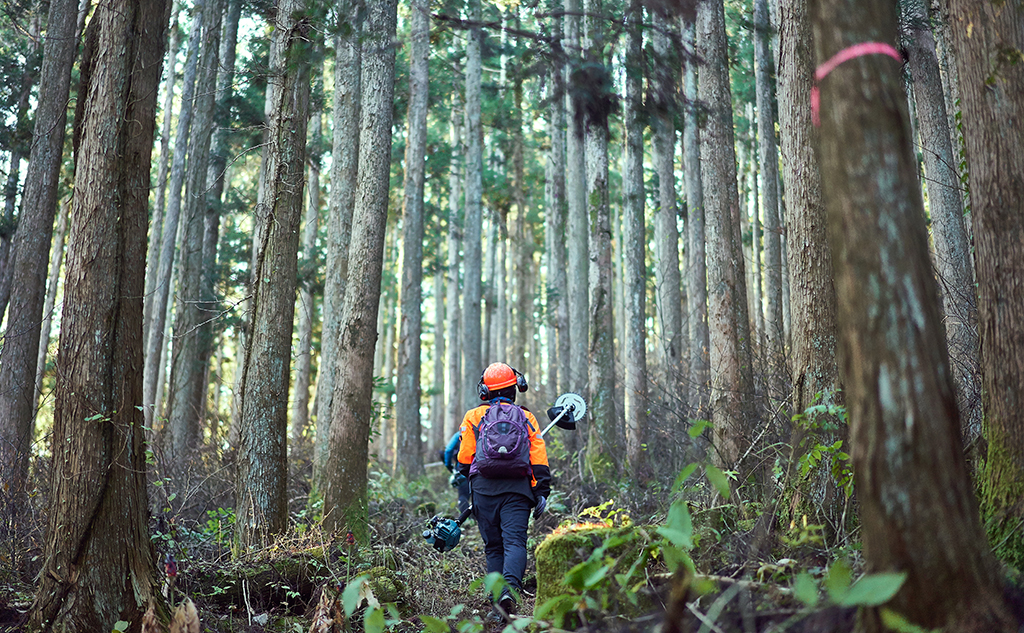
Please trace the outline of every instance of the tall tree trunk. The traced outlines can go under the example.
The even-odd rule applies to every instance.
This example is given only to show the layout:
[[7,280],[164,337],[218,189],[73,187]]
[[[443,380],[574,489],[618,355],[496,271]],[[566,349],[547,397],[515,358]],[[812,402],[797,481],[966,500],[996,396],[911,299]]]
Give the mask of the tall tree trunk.
[[825,212],[821,196],[821,181],[816,150],[812,142],[813,131],[809,109],[805,107],[812,83],[811,27],[804,0],[778,0],[779,43],[778,95],[786,204],[788,242],[796,246],[787,261],[790,270],[793,331],[791,354],[793,392],[792,405],[796,412],[803,412],[820,396],[822,403],[830,404],[839,392],[836,331],[836,302],[833,274],[832,255],[827,243]]
[[45,374],[47,358],[50,354],[49,346],[58,287],[61,283],[61,271],[65,253],[65,246],[68,232],[69,214],[71,203],[69,199],[60,204],[50,257],[49,270],[45,297],[42,310],[42,323],[40,329],[33,402],[34,411],[38,412],[39,400],[42,396],[43,380]]
[[493,346],[493,356],[484,356],[484,365],[490,364],[492,358],[506,358],[509,353],[508,338],[508,331],[512,324],[508,299],[508,251],[509,237],[507,220],[508,216],[507,207],[500,215],[500,219],[495,231],[495,259],[493,279],[495,301],[491,341]]
[[[851,424],[852,455],[858,489],[865,558],[869,572],[906,572],[906,581],[887,606],[915,625],[930,629],[1004,631],[1017,630],[1005,608],[997,568],[984,537],[962,449],[957,409],[939,313],[939,299],[928,257],[927,237],[899,62],[882,55],[866,55],[844,62],[821,81],[821,160],[829,239],[835,256],[839,330]],[[816,60],[820,65],[853,42],[896,41],[896,10],[892,0],[866,2],[811,2]],[[876,608],[863,610],[860,624],[865,631],[885,631]]]
[[451,158],[449,165],[449,191],[447,247],[448,255],[446,274],[447,300],[447,330],[450,342],[447,360],[447,378],[448,396],[446,414],[446,438],[458,431],[462,417],[463,402],[467,399],[463,394],[462,356],[464,349],[459,343],[461,339],[460,279],[459,268],[462,233],[459,212],[461,201],[461,187],[460,168],[463,154],[462,127],[465,114],[459,111],[461,101],[456,93],[452,98],[452,107],[450,115],[450,130]]
[[171,376],[168,384],[166,444],[169,461],[177,468],[189,462],[201,441],[206,402],[208,364],[213,343],[211,330],[200,328],[211,317],[203,287],[207,181],[220,49],[219,45],[223,8],[222,0],[205,0],[194,8],[203,11],[200,58],[194,107],[195,128],[189,137],[189,144],[179,271],[179,287],[172,345]]
[[151,319],[145,347],[144,396],[147,427],[153,428],[153,420],[159,416],[160,404],[157,400],[158,387],[162,382],[161,374],[169,301],[177,240],[182,198],[182,188],[185,178],[185,163],[194,110],[195,87],[203,20],[202,2],[194,7],[181,95],[181,106],[171,168],[169,190],[161,235],[161,246],[158,258],[149,264],[155,267],[155,278],[152,294],[146,294],[146,301],[152,301],[152,307],[148,309]]
[[990,536],[997,545],[997,555],[1016,567],[1024,566],[1024,539],[1020,527],[1024,519],[1024,284],[1024,164],[1024,68],[1020,56],[1024,48],[1024,9],[1019,2],[997,3],[973,3],[949,0],[959,76],[976,252],[984,418],[987,427],[988,453],[983,478],[982,501]]
[[261,183],[253,251],[256,264],[253,270],[249,316],[250,330],[241,381],[242,400],[241,426],[236,493],[236,543],[241,549],[265,543],[287,527],[287,397],[289,385],[289,363],[294,315],[299,229],[303,212],[303,186],[305,182],[305,157],[310,94],[311,24],[305,0],[282,0],[277,10],[270,50],[271,79],[267,91],[268,132],[261,171],[267,181]]
[[[524,137],[522,108],[523,102],[523,69],[517,66],[514,72],[513,101],[513,169],[514,185],[513,192],[516,215],[514,251],[513,269],[514,273],[513,286],[516,299],[515,309],[516,319],[512,358],[523,371],[529,371],[528,360],[531,364],[537,361],[529,353],[529,344],[534,339],[532,330],[534,323],[531,317],[533,312],[533,288],[530,277],[533,269],[533,252],[535,247],[532,227],[528,223],[527,184],[525,180],[524,153]],[[514,23],[516,29],[521,28],[517,11]]]
[[307,203],[302,224],[301,250],[299,270],[299,290],[296,304],[297,316],[297,337],[296,341],[293,396],[291,420],[291,441],[293,449],[302,442],[310,419],[310,389],[312,381],[313,349],[313,334],[316,310],[316,298],[313,291],[319,267],[316,245],[320,211],[320,169],[322,157],[322,128],[324,53],[324,43],[319,34],[315,39],[313,64],[314,80],[307,152]]
[[438,253],[433,276],[434,316],[434,329],[432,393],[430,401],[430,428],[428,436],[427,456],[434,456],[445,448],[448,437],[445,430],[446,404],[445,374],[448,349],[446,342],[446,328],[444,271],[441,265],[440,250],[440,240],[438,240]]
[[701,164],[707,221],[709,310],[711,397],[717,463],[734,468],[751,436],[752,376],[744,273],[737,235],[739,227],[735,217],[739,210],[736,170],[723,3],[719,0],[712,0],[698,5],[696,28],[698,55],[707,63],[701,70],[698,87],[698,97],[709,109],[701,145]]
[[585,14],[585,34],[583,47],[587,57],[588,86],[591,91],[585,121],[585,138],[587,213],[590,219],[589,314],[590,337],[588,341],[589,398],[588,411],[591,425],[589,430],[587,460],[592,468],[603,461],[615,465],[620,458],[623,432],[616,413],[615,400],[613,297],[611,285],[612,260],[608,168],[608,147],[611,79],[603,54],[604,40],[601,0],[584,0]]
[[[144,341],[148,341],[152,318],[153,303],[152,298],[156,288],[159,258],[162,246],[162,235],[166,205],[166,194],[168,187],[168,177],[171,155],[170,148],[173,116],[174,88],[177,79],[176,72],[176,62],[181,44],[181,29],[179,25],[180,12],[180,0],[174,0],[172,7],[167,63],[165,70],[166,76],[163,83],[162,119],[160,135],[160,150],[158,159],[158,174],[147,249],[146,291],[144,303],[144,313],[143,330]],[[82,0],[84,4],[90,0]]]
[[[675,411],[684,412],[688,394],[685,377],[684,342],[679,248],[678,215],[675,184],[675,158],[676,132],[674,120],[675,110],[675,76],[679,70],[676,54],[677,47],[673,45],[664,18],[654,13],[652,17],[653,28],[651,34],[654,56],[651,66],[650,95],[653,155],[659,184],[659,204],[654,210],[656,301],[661,330],[661,354],[664,372],[662,389],[666,395],[666,403]],[[630,68],[626,72],[641,72],[640,68]]]
[[908,59],[917,111],[934,247],[934,262],[940,285],[947,339],[965,439],[968,445],[981,438],[981,392],[977,322],[977,302],[970,245],[964,222],[959,178],[951,142],[942,84],[926,0],[907,0],[900,3],[901,37]]
[[[489,363],[494,353],[491,346],[498,347],[494,343],[498,337],[498,318],[497,304],[498,296],[496,268],[499,259],[499,249],[505,245],[498,225],[503,225],[504,214],[499,211],[495,211],[489,214],[486,233],[482,229],[481,233],[486,235],[482,256],[483,260],[482,267],[484,277],[483,288],[483,313],[482,340],[480,346],[482,361],[485,365]],[[501,215],[502,221],[497,218]]]
[[413,0],[411,8],[410,92],[407,119],[408,132],[406,145],[403,222],[403,249],[401,311],[395,414],[397,442],[396,461],[399,472],[411,479],[423,475],[420,410],[423,250],[424,228],[424,192],[428,87],[428,65],[430,16],[428,0]]
[[464,242],[463,246],[464,294],[462,328],[463,377],[462,393],[465,406],[471,406],[478,400],[476,386],[484,364],[481,355],[481,305],[482,283],[481,256],[482,207],[482,147],[483,137],[481,119],[482,28],[479,24],[482,18],[480,0],[470,0],[467,9],[468,16],[473,23],[468,33],[466,79],[466,140],[465,213],[463,227]]
[[705,228],[705,212],[701,169],[699,113],[697,105],[698,63],[695,57],[695,23],[692,17],[682,19],[681,33],[685,51],[684,74],[684,92],[686,100],[686,110],[684,116],[683,145],[688,226],[687,249],[689,253],[688,281],[690,313],[688,318],[690,342],[690,390],[688,399],[695,416],[709,417],[710,356]]
[[787,394],[785,386],[789,373],[786,365],[782,286],[781,228],[779,220],[778,165],[778,152],[775,138],[776,116],[772,95],[773,91],[772,78],[775,74],[775,63],[770,44],[772,30],[767,0],[755,0],[754,12],[755,62],[758,150],[762,187],[761,206],[764,218],[764,236],[765,338],[769,396],[776,401],[782,401]]
[[643,10],[640,0],[631,0],[627,13],[628,45],[626,52],[627,79],[626,83],[624,187],[623,216],[623,248],[625,255],[625,314],[626,330],[625,351],[625,420],[626,454],[631,473],[642,473],[646,471],[647,409],[646,318],[646,276],[645,249],[646,237],[644,207],[643,159],[642,92],[642,66],[643,62],[642,39]]
[[588,294],[589,264],[589,227],[586,203],[586,172],[584,142],[584,106],[580,94],[587,86],[585,77],[581,76],[580,35],[580,0],[565,0],[565,48],[567,52],[567,107],[569,119],[566,141],[567,256],[567,278],[569,314],[569,338],[571,344],[570,373],[565,387],[587,397],[588,378],[589,312]]
[[[46,294],[46,274],[58,197],[59,177],[66,126],[66,105],[70,90],[71,71],[77,47],[76,26],[77,18],[76,1],[54,0],[50,4],[33,135],[18,231],[15,236],[14,252],[9,270],[12,292],[9,312],[0,353],[0,472],[4,473],[12,493],[20,496],[27,476],[36,402],[35,382],[37,366],[27,361],[37,355],[40,344],[40,326]],[[0,307],[0,321],[4,312]]]
[[142,303],[149,181],[157,93],[168,19],[167,0],[114,0],[98,5],[92,18],[81,70],[84,106],[75,123],[82,132],[76,154],[75,198],[68,257],[68,278],[61,332],[47,535],[38,591],[28,618],[32,629],[75,631],[110,631],[118,620],[127,620],[132,630],[139,630],[147,605],[161,601],[148,522],[142,404]]
[[[792,390],[790,408],[800,414],[815,404],[833,405],[843,403],[837,357],[836,297],[833,276],[832,252],[827,243],[825,210],[821,195],[821,179],[808,99],[812,84],[813,58],[810,23],[805,0],[778,0],[779,53],[778,82],[779,123],[783,173],[785,186],[787,243],[794,246],[786,260],[792,288],[790,310],[793,322],[790,355]],[[840,521],[842,514],[841,499],[830,471],[825,471],[810,482],[796,505],[800,514],[806,509],[823,510],[825,515],[818,520],[824,524]],[[789,442],[792,448],[789,469],[792,474],[803,453],[813,445],[806,429],[795,424],[790,430]],[[831,443],[835,439],[826,435],[821,441]]]
[[344,303],[341,334],[338,344],[338,369],[329,443],[329,457],[324,464],[324,528],[333,531],[349,529],[361,539],[367,537],[367,449],[370,430],[373,350],[377,337],[374,330],[379,300],[387,210],[395,70],[395,49],[391,44],[395,34],[397,15],[396,0],[384,0],[368,5],[361,83],[363,87],[360,123],[360,150],[353,225],[350,277]]
[[[549,77],[550,94],[549,121],[550,150],[549,155],[551,196],[547,212],[547,217],[551,232],[549,272],[549,289],[547,305],[553,320],[552,324],[557,340],[557,347],[548,351],[556,355],[557,381],[549,381],[549,388],[556,393],[561,393],[569,388],[571,353],[569,315],[569,294],[567,276],[566,225],[567,208],[566,187],[566,111],[565,52],[562,47],[563,19],[557,12],[551,16],[551,30],[556,43]],[[560,0],[552,0],[552,8],[557,10]]]
[[[35,85],[40,79],[40,73],[33,69],[40,47],[41,12],[30,7],[28,13],[26,62],[24,66],[16,109],[13,144],[10,154],[11,161],[4,191],[4,210],[0,220],[0,321],[2,319],[9,302],[13,284],[13,267],[16,254],[12,247],[17,239],[15,231],[19,223],[15,217],[21,171],[21,162],[31,150],[26,146],[32,142],[28,128],[30,117],[30,97]],[[25,191],[22,191],[21,202],[24,207]],[[48,230],[52,232],[52,221]]]
[[315,488],[322,488],[322,470],[326,458],[337,372],[337,346],[341,332],[341,316],[348,275],[349,246],[352,229],[352,215],[355,202],[356,180],[359,151],[360,90],[362,49],[361,38],[364,8],[362,0],[348,0],[338,6],[338,19],[334,39],[334,89],[332,101],[333,125],[331,184],[328,214],[320,364],[317,387],[317,422],[313,471]]
[[[219,399],[223,382],[224,351],[223,322],[212,318],[220,309],[216,288],[218,277],[217,262],[224,189],[227,179],[227,160],[230,107],[236,57],[236,49],[241,9],[241,0],[228,0],[224,10],[215,101],[215,115],[207,177],[206,210],[204,221],[202,290],[203,303],[202,308],[208,316],[200,325],[201,337],[210,341],[213,345],[202,350],[205,357],[198,364],[206,369],[207,377],[204,384],[214,381],[211,401],[213,414],[210,418],[210,436],[218,446],[221,439]],[[214,346],[219,357],[215,373],[211,375],[210,357],[214,352]],[[230,424],[225,435],[231,436]],[[234,359],[238,368],[240,356]],[[221,345],[217,346],[215,341],[221,338]]]

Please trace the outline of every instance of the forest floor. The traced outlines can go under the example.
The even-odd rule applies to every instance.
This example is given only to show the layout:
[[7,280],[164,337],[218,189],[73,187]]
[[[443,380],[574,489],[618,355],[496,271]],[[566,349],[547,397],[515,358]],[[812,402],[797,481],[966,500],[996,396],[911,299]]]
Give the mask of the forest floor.
[[[665,523],[672,494],[664,488],[582,486],[568,482],[552,497],[551,510],[539,520],[531,520],[528,537],[528,565],[519,613],[509,626],[486,622],[492,606],[481,581],[485,568],[483,544],[472,518],[463,527],[461,543],[454,551],[438,554],[421,535],[434,513],[454,518],[456,497],[443,468],[432,467],[424,480],[402,485],[377,472],[370,481],[370,538],[368,543],[348,543],[344,535],[325,536],[318,530],[307,500],[293,503],[293,527],[270,548],[233,558],[229,548],[234,514],[218,505],[231,494],[210,495],[200,511],[172,511],[173,492],[165,498],[153,521],[153,539],[161,562],[171,553],[177,562],[177,576],[164,587],[172,605],[189,598],[196,605],[203,630],[213,633],[312,632],[325,616],[339,620],[352,596],[340,590],[368,578],[345,626],[322,631],[441,631],[478,632],[534,630],[641,631],[737,633],[852,630],[855,611],[826,600],[812,605],[795,599],[794,578],[801,570],[816,579],[810,591],[824,595],[823,578],[831,561],[846,555],[851,576],[859,569],[857,548],[826,549],[797,526],[798,537],[760,550],[752,547],[759,514],[736,512],[736,507],[690,502],[696,544],[691,553],[697,576],[670,575],[656,525]],[[533,619],[537,589],[535,548],[554,532],[597,520],[611,526],[650,526],[641,544],[652,555],[629,590],[643,598],[630,608],[616,584],[620,577],[613,550],[603,553],[604,569],[589,579],[563,622],[548,615]],[[0,555],[0,632],[19,630],[32,600],[40,550]],[[582,562],[603,544],[595,538],[589,547],[576,548]]]

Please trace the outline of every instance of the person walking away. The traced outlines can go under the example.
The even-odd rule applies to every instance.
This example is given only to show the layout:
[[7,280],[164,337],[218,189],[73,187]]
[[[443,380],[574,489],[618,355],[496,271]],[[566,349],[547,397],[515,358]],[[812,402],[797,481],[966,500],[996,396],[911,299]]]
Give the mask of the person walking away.
[[525,392],[529,388],[525,376],[505,363],[493,363],[484,370],[478,385],[480,398],[485,403],[467,412],[460,427],[460,446],[457,459],[459,472],[469,480],[473,510],[485,547],[487,573],[500,572],[507,584],[500,597],[496,610],[487,617],[492,620],[506,619],[515,612],[521,592],[527,557],[526,545],[529,516],[532,508],[535,519],[545,511],[550,491],[550,473],[544,440],[539,434],[538,422],[532,412],[515,404],[517,392]]

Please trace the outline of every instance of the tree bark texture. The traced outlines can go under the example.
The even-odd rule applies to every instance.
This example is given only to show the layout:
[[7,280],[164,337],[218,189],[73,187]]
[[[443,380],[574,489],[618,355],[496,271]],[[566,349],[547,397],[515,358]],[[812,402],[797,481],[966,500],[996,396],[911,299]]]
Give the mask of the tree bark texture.
[[361,82],[360,151],[350,259],[350,276],[343,309],[341,336],[338,342],[338,365],[329,442],[329,457],[324,464],[324,523],[327,530],[349,529],[361,539],[367,535],[367,465],[371,415],[374,349],[377,338],[375,327],[380,296],[382,263],[387,214],[395,69],[395,48],[393,43],[397,19],[396,0],[385,0],[368,5]]
[[[71,71],[78,43],[76,35],[77,3],[69,0],[54,0],[50,5],[40,78],[39,93],[20,218],[9,269],[12,291],[0,355],[0,471],[9,484],[12,494],[20,495],[27,476],[36,403],[36,381],[37,365],[26,361],[36,356],[40,345],[40,327],[46,295],[47,266],[58,199],[58,185],[66,127],[66,106],[70,89]],[[0,321],[4,312],[0,307]]]
[[755,0],[754,17],[758,153],[762,188],[760,199],[763,216],[765,315],[764,339],[766,346],[765,353],[769,395],[774,401],[783,401],[789,393],[786,387],[789,377],[785,353],[785,332],[783,316],[781,243],[782,233],[779,218],[779,160],[775,134],[776,114],[772,96],[773,91],[772,78],[775,74],[775,63],[770,44],[772,28],[769,16],[767,0]]
[[711,0],[698,5],[696,28],[697,54],[706,61],[699,78],[698,97],[709,112],[701,140],[701,163],[705,208],[707,215],[706,229],[708,249],[707,273],[708,277],[711,389],[711,406],[718,463],[733,469],[752,437],[752,372],[749,343],[749,324],[746,318],[746,296],[742,257],[737,234],[739,201],[727,60],[724,8],[722,0]]
[[604,32],[600,16],[602,9],[600,0],[584,0],[586,32],[583,45],[587,59],[588,89],[586,115],[584,120],[587,200],[586,208],[590,227],[589,248],[589,290],[588,389],[589,393],[588,412],[591,422],[588,438],[587,460],[592,469],[600,462],[614,467],[618,463],[624,443],[622,427],[616,413],[615,398],[615,369],[612,276],[611,224],[608,176],[608,141],[612,86],[610,69],[606,65],[603,52]]
[[296,304],[297,316],[295,361],[291,419],[291,442],[293,448],[298,447],[303,439],[310,420],[310,389],[312,384],[313,350],[313,333],[316,316],[316,298],[314,291],[319,258],[316,244],[318,231],[321,201],[320,180],[320,169],[322,157],[322,125],[324,53],[322,38],[318,35],[315,41],[314,66],[312,72],[316,73],[314,83],[316,94],[311,97],[311,110],[308,134],[307,165],[307,202],[302,227],[298,298]]
[[697,103],[698,65],[695,55],[695,21],[683,18],[681,29],[685,59],[684,63],[683,90],[686,101],[683,134],[684,172],[687,206],[688,287],[690,312],[688,318],[690,342],[690,385],[688,401],[695,416],[708,418],[709,390],[710,381],[707,276],[705,230],[705,215],[700,156],[700,138],[699,115]]
[[558,343],[548,351],[557,359],[551,366],[558,380],[548,380],[548,388],[558,394],[569,388],[570,360],[569,304],[567,280],[566,231],[567,202],[566,197],[566,115],[564,50],[562,46],[563,18],[557,14],[552,16],[551,28],[555,39],[555,53],[549,75],[551,103],[549,110],[549,135],[550,145],[547,182],[550,188],[549,204],[546,213],[549,232],[549,279],[547,299],[547,309],[551,320],[549,325],[554,331]]
[[582,343],[589,340],[589,301],[587,292],[589,275],[589,228],[586,207],[586,175],[584,141],[584,105],[581,93],[586,87],[586,78],[581,75],[580,35],[581,11],[580,0],[564,0],[565,49],[567,53],[567,108],[569,117],[566,144],[567,252],[567,277],[569,316],[569,338],[571,345],[570,373],[566,387],[587,398],[588,376],[587,344]]
[[969,177],[977,278],[984,420],[987,426],[988,453],[983,480],[983,506],[990,536],[997,545],[997,555],[1018,567],[1024,563],[1024,537],[1020,528],[1024,518],[1024,62],[1024,5],[1019,1],[966,3],[948,0],[957,61]]
[[[829,238],[835,257],[839,331],[851,425],[852,455],[857,487],[867,570],[906,572],[907,580],[887,606],[920,627],[964,631],[1015,631],[1005,610],[998,573],[982,529],[960,439],[958,412],[941,323],[939,297],[929,260],[923,208],[899,63],[883,55],[866,55],[844,62],[821,81],[821,162]],[[811,2],[816,62],[822,63],[852,44],[868,41],[895,42],[897,17],[894,2]],[[875,610],[862,611],[861,626],[868,631],[885,630]]]
[[644,209],[643,156],[643,128],[640,117],[642,110],[642,69],[643,59],[641,26],[643,15],[642,3],[638,0],[631,0],[627,15],[628,45],[626,52],[627,79],[626,83],[624,187],[623,216],[623,248],[625,256],[625,313],[623,317],[626,323],[625,354],[625,420],[626,456],[631,473],[644,473],[646,469],[647,416],[646,305],[646,235]]
[[424,228],[424,189],[427,130],[428,68],[430,14],[428,0],[413,0],[411,7],[411,50],[404,190],[401,312],[395,410],[396,432],[396,465],[399,472],[411,480],[423,474],[420,416],[423,250]]
[[337,346],[341,330],[341,317],[348,275],[349,246],[351,234],[359,150],[360,89],[362,48],[361,37],[364,9],[362,0],[348,0],[338,6],[339,21],[334,39],[335,58],[334,90],[332,100],[333,124],[331,188],[328,211],[321,353],[317,387],[317,424],[314,451],[314,487],[319,488],[323,485],[321,474],[326,459],[337,373]]
[[267,91],[268,130],[261,171],[266,180],[261,186],[253,251],[254,257],[249,315],[250,330],[242,375],[241,427],[236,486],[236,542],[241,549],[265,544],[287,527],[287,429],[291,342],[293,329],[298,251],[305,179],[305,157],[310,94],[311,24],[304,0],[283,0],[278,8],[270,52],[271,75]]
[[448,320],[446,330],[451,343],[448,348],[446,365],[448,394],[446,413],[446,439],[455,433],[461,424],[464,399],[463,395],[462,350],[459,344],[461,333],[460,280],[459,269],[462,226],[459,216],[461,197],[463,142],[462,133],[464,116],[459,110],[461,101],[456,93],[453,98],[450,120],[450,141],[452,153],[449,169],[449,192],[447,245],[448,253],[446,276],[446,311]]
[[117,620],[127,620],[135,632],[148,605],[160,601],[153,549],[149,537],[142,404],[142,303],[149,180],[157,95],[168,17],[167,0],[112,1],[97,6],[90,25],[82,70],[81,140],[76,153],[75,197],[68,257],[66,296],[58,361],[58,382],[53,434],[49,513],[43,570],[28,621],[36,629],[86,632],[111,630]]
[[445,448],[448,437],[446,433],[446,397],[445,380],[447,347],[446,336],[445,292],[444,275],[439,251],[432,282],[434,302],[434,340],[433,347],[432,392],[430,400],[430,426],[427,445],[427,459],[434,460],[430,458]]
[[674,78],[679,68],[676,53],[664,19],[655,14],[652,18],[653,27],[651,36],[654,58],[651,63],[650,96],[653,156],[659,184],[658,206],[653,210],[655,241],[655,267],[657,312],[661,326],[661,357],[663,364],[662,388],[666,402],[676,411],[686,411],[687,392],[685,342],[683,323],[679,248],[678,213],[675,184],[675,157],[676,133],[674,120],[676,107]]
[[959,178],[951,142],[942,83],[930,21],[929,8],[926,0],[909,0],[900,4],[901,38],[908,59],[924,163],[924,178],[928,197],[934,249],[934,261],[943,303],[944,321],[965,441],[969,443],[981,438],[981,390],[977,320],[977,300],[970,243],[965,228]]
[[463,228],[463,269],[464,279],[462,332],[463,378],[462,393],[464,400],[463,405],[469,407],[478,401],[477,388],[480,372],[484,369],[481,351],[482,333],[481,319],[482,295],[482,207],[483,133],[481,121],[482,42],[483,33],[479,23],[482,17],[480,0],[470,0],[467,9],[468,17],[477,24],[468,30],[466,64],[466,139],[465,210]]
[[836,401],[840,387],[837,356],[836,301],[833,273],[832,253],[828,246],[824,205],[821,196],[821,177],[818,165],[818,152],[814,144],[809,99],[812,84],[813,58],[810,21],[805,0],[778,0],[779,63],[778,68],[778,101],[787,234],[791,316],[793,322],[790,355],[792,386],[791,406],[796,413],[803,412],[816,401],[826,404]]

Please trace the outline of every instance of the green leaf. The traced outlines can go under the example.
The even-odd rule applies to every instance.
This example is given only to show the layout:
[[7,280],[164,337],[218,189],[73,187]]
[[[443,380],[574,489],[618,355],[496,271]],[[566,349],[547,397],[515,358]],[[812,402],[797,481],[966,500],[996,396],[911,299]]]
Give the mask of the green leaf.
[[695,567],[689,555],[686,550],[672,546],[664,546],[660,549],[670,571],[674,572],[681,567],[684,568],[691,573],[695,573]]
[[678,547],[683,547],[687,549],[692,549],[693,545],[692,538],[693,531],[692,520],[686,502],[682,500],[677,500],[670,507],[665,526],[667,530],[678,534],[675,539],[658,529],[660,533],[671,541]]
[[486,575],[484,579],[484,586],[486,591],[491,594],[495,602],[499,599],[502,590],[507,584],[501,573],[497,572],[491,572]]
[[418,616],[423,624],[427,633],[449,633],[450,629],[448,624],[443,620],[427,615],[423,614]]
[[127,630],[129,626],[129,622],[120,620],[115,623],[113,627],[113,631],[117,633],[123,633]]
[[840,606],[878,606],[890,600],[905,582],[907,574],[900,571],[900,573],[882,573],[865,575],[849,588],[842,600],[836,600]]
[[550,615],[555,616],[552,620],[573,610],[573,606],[579,596],[567,594],[554,597],[547,600],[535,610],[535,617],[538,619],[545,619]]
[[832,600],[838,604],[841,604],[849,589],[852,581],[852,574],[848,565],[842,560],[838,560],[832,564],[824,581],[824,585],[828,594]]
[[384,610],[377,608],[379,609],[368,609],[365,614],[364,621],[364,629],[366,633],[383,633],[385,626],[385,621]]
[[584,588],[590,589],[600,584],[611,570],[611,566],[606,564],[591,572],[584,581]]
[[927,629],[910,622],[901,615],[890,609],[882,608],[880,612],[882,623],[888,628],[900,633],[939,633],[942,628],[931,629]]
[[564,575],[563,583],[568,586],[577,589],[583,589],[586,579],[592,575],[601,565],[599,561],[589,560],[579,563],[572,568]]
[[691,438],[696,438],[703,432],[705,428],[712,428],[712,423],[708,420],[702,419],[700,420],[695,420],[688,430],[688,433]]
[[669,541],[673,546],[687,550],[692,549],[693,545],[691,535],[679,530],[663,527],[657,527],[657,532]]
[[815,607],[819,600],[818,589],[817,585],[811,576],[807,573],[803,572],[796,577],[793,584],[793,588],[794,596],[808,607]]
[[342,603],[347,618],[351,617],[352,613],[356,610],[361,602],[361,591],[362,585],[368,581],[368,577],[362,575],[357,577],[347,584],[342,594]]
[[672,488],[672,492],[675,493],[679,492],[686,481],[696,470],[700,465],[696,463],[692,463],[687,466],[679,473],[674,482]]
[[704,471],[709,482],[713,484],[723,498],[728,499],[731,493],[731,489],[727,475],[715,466],[708,465]]

